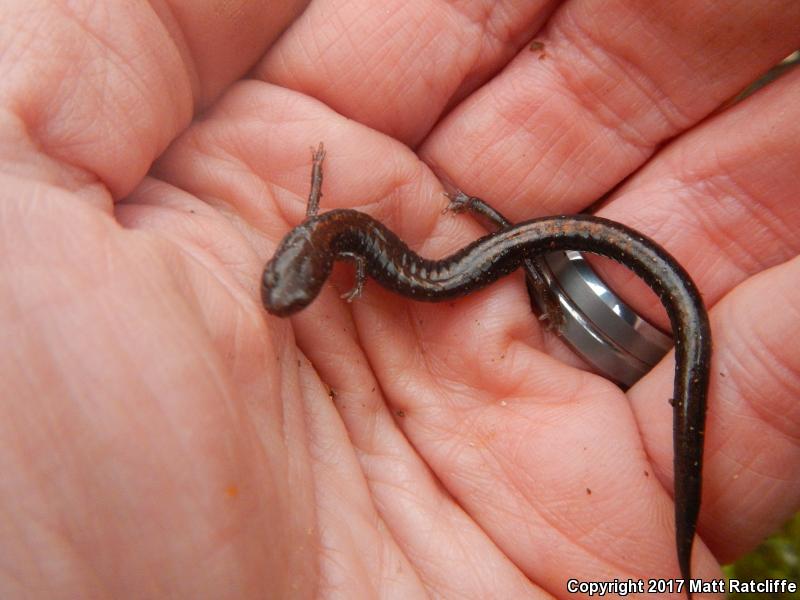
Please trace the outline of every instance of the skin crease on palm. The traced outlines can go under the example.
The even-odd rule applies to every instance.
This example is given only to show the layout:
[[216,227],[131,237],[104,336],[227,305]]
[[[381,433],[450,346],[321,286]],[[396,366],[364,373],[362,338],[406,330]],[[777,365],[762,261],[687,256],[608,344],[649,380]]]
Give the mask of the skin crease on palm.
[[[710,310],[715,345],[707,428],[703,504],[692,566],[696,578],[718,578],[720,565],[746,552],[800,507],[800,312],[800,201],[800,72],[793,72],[739,104],[718,112],[719,106],[800,44],[800,4],[599,1],[535,2],[264,2],[126,3],[107,12],[101,2],[5,2],[1,24],[3,199],[0,209],[0,593],[1,597],[567,598],[566,582],[678,577],[672,516],[671,353],[628,393],[580,369],[571,354],[531,316],[521,274],[449,305],[417,305],[370,285],[352,306],[338,300],[353,278],[345,266],[311,307],[287,321],[268,316],[259,304],[259,274],[281,236],[304,217],[312,145],[327,145],[322,210],[350,206],[377,216],[424,256],[443,257],[483,232],[469,217],[443,215],[442,181],[486,199],[513,220],[583,210],[614,188],[597,213],[635,227],[664,245],[692,273]],[[657,300],[626,272],[603,264],[604,273],[640,312],[665,325]]]

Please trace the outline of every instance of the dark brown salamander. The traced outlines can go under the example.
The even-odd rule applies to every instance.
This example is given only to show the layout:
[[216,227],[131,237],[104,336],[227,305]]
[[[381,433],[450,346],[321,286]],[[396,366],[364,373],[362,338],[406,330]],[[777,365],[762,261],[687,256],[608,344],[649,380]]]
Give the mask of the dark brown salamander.
[[[688,586],[693,542],[700,505],[704,427],[711,352],[710,326],[701,296],[687,272],[657,243],[619,223],[588,215],[546,217],[523,222],[482,237],[444,259],[431,260],[420,257],[386,227],[368,215],[354,210],[340,209],[318,214],[324,152],[321,144],[315,154],[307,219],[288,233],[265,268],[261,286],[262,303],[271,314],[289,316],[313,302],[331,272],[335,259],[355,260],[357,269],[356,286],[345,296],[349,301],[358,296],[367,274],[387,289],[417,300],[437,302],[459,297],[480,289],[524,265],[528,257],[558,250],[577,250],[602,255],[618,261],[642,278],[657,293],[669,316],[675,341],[674,418],[674,489],[677,553],[681,575],[686,581],[686,594],[691,598]],[[479,200],[458,193],[453,200],[454,209],[468,208],[488,215],[502,217]]]

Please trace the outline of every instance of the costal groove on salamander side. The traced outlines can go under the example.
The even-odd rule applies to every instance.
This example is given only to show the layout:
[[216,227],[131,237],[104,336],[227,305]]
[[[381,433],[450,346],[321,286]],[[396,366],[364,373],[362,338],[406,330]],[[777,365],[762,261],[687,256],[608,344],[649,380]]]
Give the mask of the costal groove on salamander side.
[[[688,585],[692,547],[700,505],[704,427],[711,352],[711,341],[708,317],[698,290],[686,271],[659,245],[634,230],[615,222],[588,215],[549,217],[524,222],[484,236],[444,259],[431,260],[420,257],[392,232],[372,217],[354,210],[340,209],[311,217],[288,234],[265,269],[262,285],[262,297],[268,311],[285,316],[305,306],[316,296],[332,268],[332,258],[357,255],[363,258],[368,274],[385,288],[416,300],[437,302],[462,296],[482,288],[520,267],[527,257],[557,250],[576,250],[598,254],[616,260],[639,275],[659,297],[669,316],[675,341],[674,418],[674,488],[677,554],[687,596],[691,598]],[[305,299],[295,307],[276,290],[276,282],[299,272],[314,273],[305,279],[295,277],[293,292],[301,291]]]

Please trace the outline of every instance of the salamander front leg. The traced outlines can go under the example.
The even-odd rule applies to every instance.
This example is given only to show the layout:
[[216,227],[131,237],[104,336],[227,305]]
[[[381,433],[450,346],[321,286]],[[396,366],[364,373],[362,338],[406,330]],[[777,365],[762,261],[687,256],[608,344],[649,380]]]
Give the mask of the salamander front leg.
[[[547,329],[559,332],[565,323],[565,318],[558,298],[549,285],[541,268],[533,257],[524,259],[524,267],[526,274],[526,283],[532,304],[540,305],[542,313],[538,319],[547,321]],[[457,213],[468,211],[481,216],[491,224],[500,229],[504,229],[514,225],[500,213],[483,200],[477,197],[470,196],[458,190],[455,194],[444,194],[450,199],[445,211]]]
[[348,260],[354,262],[355,266],[355,282],[353,288],[340,296],[349,303],[361,296],[366,278],[366,260],[362,255],[351,252],[342,252],[337,255],[337,258]]
[[317,149],[311,149],[312,155],[312,161],[311,184],[307,205],[306,218],[314,217],[318,212],[320,200],[322,195],[321,190],[323,176],[322,173],[322,165],[325,155],[324,145],[320,142]]

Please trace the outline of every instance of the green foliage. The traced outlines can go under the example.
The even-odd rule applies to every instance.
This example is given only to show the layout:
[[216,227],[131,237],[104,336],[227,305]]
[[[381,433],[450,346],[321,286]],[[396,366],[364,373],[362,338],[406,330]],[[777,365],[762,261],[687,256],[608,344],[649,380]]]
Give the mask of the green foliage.
[[[763,581],[769,579],[786,579],[800,584],[800,512],[791,520],[784,527],[762,543],[758,548],[735,563],[724,567],[724,572],[727,578],[731,579]],[[800,591],[795,593],[786,593],[774,596],[752,593],[734,593],[728,594],[728,598],[735,600],[765,600],[770,597],[800,600]]]

